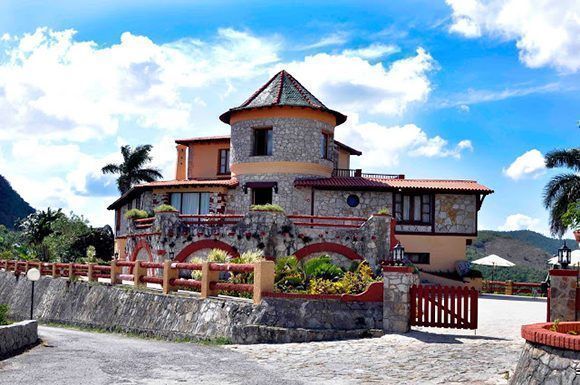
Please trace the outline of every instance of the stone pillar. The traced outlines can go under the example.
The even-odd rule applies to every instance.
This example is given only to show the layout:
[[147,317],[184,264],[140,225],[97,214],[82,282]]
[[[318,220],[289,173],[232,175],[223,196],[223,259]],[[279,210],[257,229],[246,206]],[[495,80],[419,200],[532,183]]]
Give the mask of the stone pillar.
[[411,286],[418,283],[418,276],[413,273],[413,268],[409,267],[389,266],[383,266],[384,287],[383,306],[383,330],[387,333],[407,333],[410,329],[410,290]]
[[550,290],[549,307],[550,321],[554,321],[557,319],[561,321],[576,321],[576,306],[577,284],[578,270],[572,270],[554,269],[549,271],[550,277]]

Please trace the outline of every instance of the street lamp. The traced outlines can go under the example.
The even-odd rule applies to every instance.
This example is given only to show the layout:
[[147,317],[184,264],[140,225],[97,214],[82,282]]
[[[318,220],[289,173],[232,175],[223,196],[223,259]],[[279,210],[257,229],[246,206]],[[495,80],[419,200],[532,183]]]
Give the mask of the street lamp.
[[400,242],[398,242],[392,251],[392,259],[394,264],[397,265],[402,265],[405,254],[405,250],[403,246],[402,246]]
[[34,293],[34,290],[35,282],[39,280],[41,276],[41,275],[40,271],[36,268],[32,268],[30,269],[29,269],[26,275],[27,279],[32,282],[31,283],[31,292],[30,319],[33,319]]
[[567,247],[566,242],[565,240],[563,246],[558,249],[558,262],[561,266],[563,269],[567,269],[568,266],[571,262],[571,249]]

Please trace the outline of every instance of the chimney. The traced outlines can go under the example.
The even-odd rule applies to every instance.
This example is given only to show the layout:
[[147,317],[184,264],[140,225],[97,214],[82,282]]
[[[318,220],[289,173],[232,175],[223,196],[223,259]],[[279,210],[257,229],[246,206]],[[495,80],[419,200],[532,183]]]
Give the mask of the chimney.
[[176,174],[175,179],[178,180],[183,180],[187,179],[186,172],[186,158],[187,146],[180,144],[179,143],[176,147],[177,151]]

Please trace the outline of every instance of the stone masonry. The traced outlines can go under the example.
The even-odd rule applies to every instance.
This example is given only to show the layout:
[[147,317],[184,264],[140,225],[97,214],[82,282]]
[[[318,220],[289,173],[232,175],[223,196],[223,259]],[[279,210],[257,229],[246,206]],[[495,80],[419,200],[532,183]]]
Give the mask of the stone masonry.
[[560,320],[561,321],[576,321],[576,303],[578,270],[561,270],[555,269],[550,271],[550,307],[549,311],[550,317],[550,321]]
[[383,330],[387,333],[407,333],[410,329],[410,289],[412,285],[415,285],[419,283],[418,275],[414,274],[411,268],[407,267],[394,267],[386,266],[383,271],[384,285],[383,310]]
[[435,233],[451,233],[472,234],[476,232],[476,220],[477,214],[476,195],[446,194],[436,194],[435,199]]
[[29,320],[27,321],[18,322],[13,324],[0,326],[0,359],[4,357],[12,355],[28,347],[37,343],[38,339],[37,326],[37,322],[33,320]]
[[578,352],[556,348],[534,343],[526,342],[515,371],[514,376],[510,381],[510,385],[580,385],[580,358]]

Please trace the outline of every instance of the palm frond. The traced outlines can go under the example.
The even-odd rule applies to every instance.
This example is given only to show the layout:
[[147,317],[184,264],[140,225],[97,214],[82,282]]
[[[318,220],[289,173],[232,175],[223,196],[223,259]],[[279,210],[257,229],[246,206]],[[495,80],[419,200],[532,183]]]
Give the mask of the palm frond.
[[576,171],[580,171],[580,148],[573,148],[564,150],[560,149],[552,151],[546,154],[545,158],[546,162],[546,167],[550,168],[565,167],[569,168]]
[[101,168],[102,173],[107,174],[113,174],[120,173],[121,170],[120,169],[119,165],[113,164],[109,164]]
[[551,179],[545,187],[543,203],[550,211],[550,229],[553,234],[561,235],[565,232],[567,228],[562,222],[561,217],[566,211],[569,204],[580,200],[580,175],[571,173],[557,175]]

